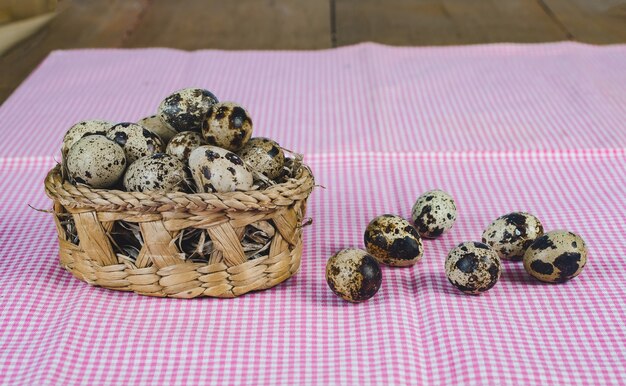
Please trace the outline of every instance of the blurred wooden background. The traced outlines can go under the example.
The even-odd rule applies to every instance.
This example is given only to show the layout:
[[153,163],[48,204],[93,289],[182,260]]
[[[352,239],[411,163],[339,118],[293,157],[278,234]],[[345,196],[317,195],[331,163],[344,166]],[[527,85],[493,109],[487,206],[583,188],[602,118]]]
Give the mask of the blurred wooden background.
[[[208,48],[233,49],[322,49],[368,41],[394,45],[444,45],[501,42],[538,42],[572,40],[595,44],[626,43],[626,0],[178,0],[4,0],[0,0],[0,53],[0,94],[0,104],[52,50],[91,47],[143,47],[162,46],[190,50]],[[2,47],[2,38],[13,41]]]

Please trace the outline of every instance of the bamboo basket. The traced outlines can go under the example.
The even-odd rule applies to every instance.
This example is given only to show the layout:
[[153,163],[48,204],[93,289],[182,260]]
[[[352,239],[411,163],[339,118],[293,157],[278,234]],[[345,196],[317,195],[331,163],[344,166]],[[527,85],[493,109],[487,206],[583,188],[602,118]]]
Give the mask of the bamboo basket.
[[[189,193],[127,192],[116,190],[93,189],[83,185],[75,186],[62,180],[61,168],[58,164],[45,178],[45,192],[53,201],[53,211],[58,233],[60,264],[77,278],[92,285],[120,291],[132,291],[138,294],[162,297],[191,298],[203,296],[231,298],[253,291],[271,288],[291,277],[299,269],[302,251],[302,227],[306,209],[306,201],[314,186],[314,178],[309,168],[303,165],[289,180],[262,190],[222,193]],[[175,241],[182,232],[202,229],[212,243],[212,251],[206,261],[198,262],[187,259]],[[271,226],[267,233],[272,235],[264,256],[248,260],[242,246],[242,235],[249,225],[260,223]],[[143,243],[136,257],[132,260],[120,252],[112,233],[118,222],[133,224],[139,231]],[[72,233],[67,229],[68,220],[72,223]]]

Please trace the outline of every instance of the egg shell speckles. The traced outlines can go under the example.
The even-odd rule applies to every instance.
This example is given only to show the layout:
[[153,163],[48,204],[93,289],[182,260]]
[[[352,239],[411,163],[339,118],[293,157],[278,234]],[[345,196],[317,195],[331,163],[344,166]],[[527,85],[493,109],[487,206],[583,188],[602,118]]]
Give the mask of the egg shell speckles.
[[490,224],[486,228],[482,235],[482,242],[491,246],[496,252],[501,259],[517,261],[521,261],[527,248],[530,246],[535,239],[543,234],[543,226],[537,217],[531,214],[524,212],[513,212],[499,217]]
[[465,242],[452,249],[449,253],[445,262],[445,271],[449,281],[458,289],[463,292],[469,294],[479,294],[492,288],[497,282],[501,273],[501,265],[499,257],[493,249],[485,244],[477,242]]
[[209,90],[194,88],[187,88],[177,91],[165,98],[161,103],[158,109],[158,115],[164,123],[177,132],[190,131],[201,132],[202,125],[209,109],[213,104],[218,103],[218,99]]
[[247,168],[239,156],[232,152],[218,147],[208,145],[204,145],[197,148],[191,152],[188,162],[194,181],[199,192],[227,192],[237,190],[248,190],[252,189],[253,179],[252,173]]
[[178,132],[172,129],[163,122],[158,115],[153,115],[144,118],[138,121],[137,124],[141,125],[159,136],[162,141],[163,145],[167,145],[171,139],[171,138],[175,136]]
[[109,129],[115,124],[111,122],[102,120],[86,120],[75,124],[65,133],[62,145],[62,155],[64,159],[72,145],[85,136],[90,135],[106,135]]
[[523,260],[525,270],[532,276],[542,281],[552,283],[561,283],[578,276],[586,265],[588,251],[585,242],[579,235],[563,230],[554,230],[546,233],[535,240],[526,251]]
[[166,153],[174,156],[181,160],[186,162],[192,151],[198,147],[206,144],[206,142],[200,133],[189,131],[178,133],[178,134],[171,139],[166,148]]
[[159,136],[147,129],[135,123],[125,122],[114,125],[107,133],[107,137],[114,141],[124,149],[129,164],[142,157],[163,152],[164,147]]
[[186,186],[186,165],[177,158],[168,154],[160,153],[143,157],[137,160],[129,166],[124,176],[124,186],[127,191],[154,191],[171,192],[184,190]]
[[419,234],[425,238],[435,238],[452,228],[456,220],[457,210],[454,200],[451,195],[441,190],[432,190],[424,193],[418,198],[412,209],[412,219]]
[[346,301],[357,303],[367,300],[374,296],[378,291],[382,283],[382,272],[378,263],[375,258],[363,250],[355,249],[344,249],[333,255],[328,261],[326,267],[326,274],[327,284],[334,293]]
[[401,267],[413,265],[420,260],[423,254],[423,248],[420,236],[414,227],[407,221],[401,217],[389,214],[375,217],[367,226],[364,236],[364,241],[367,251],[376,258],[379,262],[387,265]]
[[261,137],[251,138],[248,142],[238,153],[244,162],[252,169],[262,174],[271,179],[277,178],[280,174],[285,162],[284,152],[278,143],[270,139]]
[[83,183],[95,188],[109,188],[115,185],[120,179],[124,173],[127,163],[123,149],[114,142],[101,135],[90,135],[81,139],[74,144],[69,151],[67,157],[67,167],[70,179],[78,183]]
[[242,148],[248,141],[252,134],[252,121],[247,111],[239,105],[231,102],[222,102],[211,106],[202,127],[202,133],[208,144],[221,147],[231,151],[236,151]]

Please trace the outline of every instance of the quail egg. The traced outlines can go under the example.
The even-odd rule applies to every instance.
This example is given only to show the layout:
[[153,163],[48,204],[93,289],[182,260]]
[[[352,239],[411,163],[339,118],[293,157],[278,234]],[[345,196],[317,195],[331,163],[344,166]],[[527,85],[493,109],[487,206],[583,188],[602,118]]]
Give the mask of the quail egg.
[[186,168],[185,164],[175,157],[171,155],[162,153],[155,153],[138,159],[129,166],[124,176],[123,184],[127,191],[153,191],[172,192],[185,190],[186,184]]
[[270,139],[261,137],[251,138],[247,143],[238,153],[242,159],[251,169],[260,173],[271,179],[277,178],[280,174],[285,163],[285,156],[283,151],[279,144]]
[[332,291],[341,298],[350,302],[358,303],[367,300],[375,295],[380,288],[382,281],[382,272],[378,263],[375,258],[363,250],[357,249],[344,249],[333,255],[328,261],[326,267],[326,277],[327,283]]
[[499,257],[493,249],[484,243],[474,242],[466,242],[460,244],[449,252],[445,262],[445,271],[448,279],[456,288],[465,293],[472,294],[478,294],[486,291],[492,288],[497,282],[501,273],[501,266]]
[[198,147],[206,144],[206,142],[200,133],[189,131],[185,131],[177,134],[171,139],[166,148],[166,153],[174,156],[181,160],[186,162],[191,152]]
[[70,149],[67,155],[67,167],[70,181],[86,184],[95,188],[109,188],[115,185],[120,179],[124,173],[127,162],[124,151],[118,144],[101,135],[90,135],[78,140]]
[[436,238],[452,227],[456,219],[457,209],[454,200],[451,195],[441,190],[432,190],[424,193],[418,198],[412,209],[412,219],[420,235],[425,238]]
[[421,239],[415,228],[407,221],[403,218],[395,215],[387,214],[374,218],[367,226],[364,236],[364,241],[367,251],[381,263],[400,267],[413,265],[420,260],[423,254],[423,249]]
[[196,88],[186,88],[175,92],[163,100],[158,109],[158,115],[164,123],[177,132],[190,131],[201,132],[203,122],[210,107],[214,104],[218,102],[217,98],[208,90]]
[[546,233],[536,239],[525,252],[523,262],[525,270],[532,276],[544,282],[559,283],[569,280],[579,275],[586,264],[588,251],[585,242],[579,235],[563,230],[554,230]]
[[497,218],[486,228],[482,235],[482,242],[491,246],[496,252],[501,259],[517,261],[521,261],[526,250],[535,239],[543,234],[543,227],[538,218],[531,214],[524,212],[513,212]]
[[111,122],[100,120],[88,120],[86,121],[82,121],[73,125],[64,135],[62,147],[62,155],[64,160],[71,146],[84,136],[97,134],[101,135],[105,135],[114,124]]
[[231,151],[236,151],[243,147],[251,137],[252,131],[252,121],[248,113],[243,107],[231,102],[222,102],[212,105],[209,109],[206,118],[203,123],[202,129],[202,133],[208,144],[221,147]]
[[125,122],[114,125],[107,133],[107,137],[114,141],[124,149],[128,163],[131,163],[140,158],[145,156],[163,152],[164,148],[161,140],[158,135],[143,127],[135,123]]
[[227,192],[237,190],[251,190],[253,183],[253,177],[250,171],[246,167],[240,157],[229,151],[218,147],[207,145],[203,145],[192,151],[189,157],[188,164],[199,192]]
[[164,145],[168,144],[172,137],[178,133],[168,126],[156,115],[154,115],[143,118],[136,123],[146,128],[156,134],[160,137]]

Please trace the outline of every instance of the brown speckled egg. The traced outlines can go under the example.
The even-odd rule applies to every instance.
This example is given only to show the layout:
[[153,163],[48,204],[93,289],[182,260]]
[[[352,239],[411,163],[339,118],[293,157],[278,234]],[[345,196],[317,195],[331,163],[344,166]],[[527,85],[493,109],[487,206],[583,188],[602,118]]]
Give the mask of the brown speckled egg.
[[419,234],[425,238],[435,238],[452,228],[456,219],[457,209],[454,200],[451,195],[441,190],[432,190],[424,193],[418,198],[412,209],[412,219]]
[[227,192],[237,190],[245,191],[251,189],[253,184],[253,177],[250,171],[246,167],[240,157],[230,151],[217,147],[208,145],[204,145],[197,148],[191,152],[188,162],[194,181],[199,192]]
[[387,214],[374,218],[367,226],[364,236],[364,240],[367,251],[377,259],[381,263],[393,266],[403,267],[413,265],[420,260],[423,254],[423,249],[421,239],[415,228],[407,221],[403,218],[395,215]]
[[326,279],[329,286],[332,291],[341,298],[350,302],[358,303],[367,300],[375,295],[379,289],[382,283],[382,272],[378,263],[375,258],[363,250],[357,249],[344,249],[333,255],[328,261],[326,267]]
[[114,186],[120,179],[124,173],[127,163],[124,151],[119,145],[112,141],[101,135],[91,135],[78,140],[70,149],[67,155],[67,167],[70,180],[79,183],[83,183],[95,188],[108,188]]
[[206,144],[206,142],[200,133],[190,131],[186,131],[177,134],[171,139],[166,148],[166,153],[172,155],[185,162],[188,159],[191,152],[198,147]]
[[218,146],[231,151],[236,151],[242,148],[248,141],[252,134],[252,121],[247,111],[242,107],[237,104],[230,102],[217,103],[210,107],[202,127],[202,133],[208,144]]
[[485,244],[477,242],[466,242],[460,244],[449,252],[445,262],[445,272],[450,282],[458,289],[467,294],[478,294],[486,291],[492,288],[497,282],[501,273],[501,265],[499,257],[493,249]]
[[74,125],[68,130],[64,136],[62,146],[62,157],[65,159],[68,152],[72,145],[85,136],[94,134],[105,135],[114,124],[111,122],[100,120],[89,120],[85,121],[82,121]]
[[535,240],[526,251],[524,255],[523,262],[525,270],[532,276],[544,282],[559,283],[569,280],[579,275],[586,264],[588,251],[585,242],[579,235],[563,230],[554,230],[546,233]]
[[238,153],[244,162],[252,169],[262,174],[271,179],[277,178],[280,174],[285,162],[284,152],[278,143],[270,139],[261,137],[251,138],[248,142]]
[[107,137],[114,141],[124,149],[129,164],[140,158],[145,156],[163,152],[164,147],[159,136],[147,129],[137,124],[128,122],[115,124],[107,133]]
[[538,218],[531,214],[524,212],[513,212],[497,218],[486,228],[482,235],[482,242],[491,246],[496,252],[501,259],[517,261],[521,261],[526,250],[535,239],[543,234],[543,227]]
[[167,145],[173,136],[174,137],[178,132],[174,130],[167,126],[157,115],[154,115],[143,118],[136,123],[146,128],[156,134],[161,138],[163,145]]
[[158,115],[164,123],[177,132],[190,131],[201,132],[203,122],[210,107],[219,101],[209,90],[194,88],[186,88],[173,93],[162,101],[158,109]]
[[138,159],[129,166],[124,176],[123,184],[127,191],[157,191],[168,192],[181,191],[185,189],[187,176],[185,170],[187,166],[176,157],[163,153],[152,154]]

